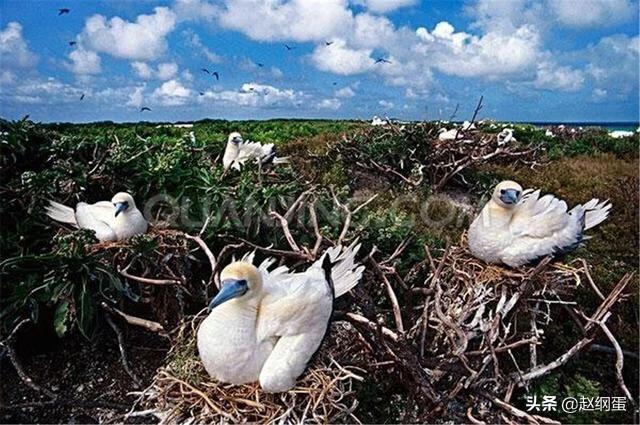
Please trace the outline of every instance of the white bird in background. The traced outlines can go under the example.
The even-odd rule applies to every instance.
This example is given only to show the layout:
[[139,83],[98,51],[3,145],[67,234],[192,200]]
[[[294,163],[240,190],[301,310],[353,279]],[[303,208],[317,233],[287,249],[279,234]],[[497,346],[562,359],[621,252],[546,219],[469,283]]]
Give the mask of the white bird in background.
[[248,161],[255,161],[264,165],[269,163],[276,164],[282,164],[290,162],[288,157],[277,158],[275,152],[273,143],[263,145],[258,142],[245,142],[239,132],[232,132],[228,137],[228,141],[223,158],[223,165],[225,170],[232,168],[238,170]]
[[258,381],[265,392],[282,392],[293,388],[296,380],[304,371],[309,360],[319,347],[327,331],[333,308],[333,300],[352,289],[360,280],[364,267],[356,265],[354,259],[360,245],[343,249],[339,246],[330,249],[306,271],[301,273],[291,273],[285,265],[268,272],[275,259],[267,259],[257,268],[252,264],[253,254],[246,256],[242,261],[231,263],[221,273],[222,288],[210,304],[211,314],[202,322],[197,335],[197,343],[200,357],[208,374],[220,381],[235,384],[241,384]]
[[517,141],[515,137],[513,135],[514,130],[510,128],[505,128],[498,134],[497,138],[499,146],[507,144],[511,142],[515,142]]
[[92,204],[81,202],[77,204],[75,209],[53,201],[49,202],[46,212],[49,217],[60,222],[70,224],[77,228],[94,230],[97,238],[101,242],[107,242],[124,240],[136,235],[145,233],[149,225],[138,209],[132,196],[125,192],[119,192],[109,201],[102,201]]
[[546,255],[564,253],[572,250],[589,237],[584,235],[585,231],[603,222],[608,216],[611,205],[608,201],[601,202],[597,199],[593,199],[583,205],[578,205],[567,212],[567,204],[550,194],[540,197],[540,190],[523,190],[518,183],[511,181],[504,181],[497,185],[490,200],[470,226],[468,234],[469,248],[473,255],[489,263],[503,263],[513,267],[518,267]]

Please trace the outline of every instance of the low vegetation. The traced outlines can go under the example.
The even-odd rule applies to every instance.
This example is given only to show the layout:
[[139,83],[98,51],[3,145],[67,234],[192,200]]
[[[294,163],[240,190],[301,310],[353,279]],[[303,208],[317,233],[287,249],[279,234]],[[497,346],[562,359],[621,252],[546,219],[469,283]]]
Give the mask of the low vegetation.
[[[257,248],[261,256],[287,251],[280,258],[291,267],[303,266],[316,256],[311,247],[361,239],[361,256],[368,269],[366,279],[349,300],[340,300],[336,319],[344,320],[350,311],[397,332],[398,316],[382,282],[389,279],[398,293],[408,334],[389,350],[404,358],[388,371],[372,370],[372,379],[354,382],[353,390],[362,407],[350,413],[367,422],[385,422],[445,419],[468,422],[467,407],[494,408],[486,420],[502,420],[491,397],[482,398],[473,386],[453,392],[456,382],[431,375],[434,397],[449,410],[430,416],[411,405],[431,398],[407,386],[428,385],[405,378],[415,376],[415,368],[440,370],[435,360],[456,349],[443,333],[421,336],[418,288],[435,277],[427,261],[447,263],[441,283],[456,282],[455,263],[465,260],[464,231],[494,184],[506,177],[560,196],[571,205],[594,197],[609,198],[615,205],[609,221],[592,232],[593,240],[561,261],[582,281],[562,281],[573,289],[559,293],[563,299],[593,313],[602,301],[589,287],[581,259],[586,259],[591,276],[606,296],[625,275],[638,269],[638,138],[611,139],[604,130],[559,130],[553,138],[531,126],[517,125],[514,134],[517,141],[501,147],[495,136],[502,128],[494,122],[459,135],[466,142],[438,140],[441,122],[371,127],[361,122],[325,121],[201,121],[188,128],[147,124],[42,125],[26,120],[0,123],[1,302],[0,325],[5,337],[27,318],[33,327],[47,329],[59,338],[79,338],[92,345],[109,330],[131,325],[131,317],[143,319],[151,337],[169,338],[175,343],[165,370],[183,369],[180,344],[186,324],[202,309],[215,290],[213,268],[230,260],[232,254]],[[67,204],[105,200],[121,189],[131,193],[154,226],[148,234],[120,243],[98,244],[91,231],[66,228],[52,222],[42,213],[49,198]],[[586,355],[578,358],[536,382],[530,391],[544,394],[620,395],[614,371],[597,367],[604,360],[613,365],[613,355]],[[237,173],[224,173],[219,160],[230,131],[240,131],[246,139],[275,144],[278,151],[292,157],[292,165],[261,170],[249,165]],[[546,328],[540,364],[556,358],[582,336],[570,317],[569,308],[553,307],[553,319]],[[625,292],[635,294],[613,308],[609,325],[625,349],[638,350],[638,283],[631,278]],[[631,420],[632,412],[617,416],[583,412],[582,416],[548,415],[558,420],[575,422]],[[633,395],[638,393],[637,364],[625,362],[624,378]],[[295,251],[275,212],[288,218]],[[541,274],[536,282],[555,282],[559,268]],[[524,389],[517,389],[510,403],[523,409]],[[503,278],[496,285],[514,291]],[[215,254],[216,264],[211,264],[206,249]],[[374,332],[367,344],[380,344]],[[278,406],[269,404],[272,414],[282,412]],[[509,384],[506,380],[495,385],[502,391]],[[524,366],[529,361],[518,354],[518,363]],[[321,365],[331,364],[324,352]],[[447,300],[453,310],[454,291]],[[598,342],[611,345],[601,334]],[[198,421],[212,418],[193,414]],[[462,406],[459,396],[472,404]],[[478,270],[461,268],[472,275]]]

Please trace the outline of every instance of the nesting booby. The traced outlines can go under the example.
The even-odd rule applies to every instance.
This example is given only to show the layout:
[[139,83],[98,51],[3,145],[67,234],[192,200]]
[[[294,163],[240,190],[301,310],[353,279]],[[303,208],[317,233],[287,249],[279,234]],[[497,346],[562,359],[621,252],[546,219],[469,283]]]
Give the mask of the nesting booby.
[[228,136],[228,140],[223,157],[223,165],[225,170],[232,168],[238,170],[248,161],[255,161],[264,164],[282,164],[290,162],[288,157],[276,157],[276,155],[273,144],[267,144],[263,145],[258,142],[245,142],[239,132],[233,132]]
[[364,267],[356,264],[355,259],[359,246],[343,249],[339,247],[331,248],[305,272],[293,273],[284,265],[268,271],[275,259],[267,259],[257,268],[252,264],[253,254],[227,266],[220,275],[222,285],[219,292],[210,303],[210,314],[202,323],[197,334],[197,344],[200,358],[206,370],[214,378],[225,383],[240,384],[258,381],[265,392],[282,392],[293,388],[296,380],[304,371],[310,359],[319,347],[327,331],[333,308],[333,300],[352,289],[360,280]]
[[550,194],[540,197],[540,190],[523,190],[518,183],[511,181],[504,181],[496,186],[491,198],[470,226],[468,233],[468,241],[470,250],[473,255],[489,263],[503,263],[512,267],[516,267],[526,264],[543,256],[567,252],[577,248],[581,242],[590,237],[583,235],[585,231],[603,222],[608,216],[611,205],[608,201],[591,200],[583,205],[578,205],[567,212],[567,203]]
[[510,128],[504,128],[497,136],[498,144],[499,146],[507,144],[511,142],[513,142],[517,141],[513,134],[514,130]]
[[124,240],[136,235],[145,233],[149,225],[138,209],[132,196],[125,192],[119,192],[109,201],[102,201],[92,204],[81,202],[77,204],[75,209],[53,201],[49,202],[46,213],[50,218],[59,222],[70,224],[77,228],[95,230],[96,238],[101,242],[107,242]]

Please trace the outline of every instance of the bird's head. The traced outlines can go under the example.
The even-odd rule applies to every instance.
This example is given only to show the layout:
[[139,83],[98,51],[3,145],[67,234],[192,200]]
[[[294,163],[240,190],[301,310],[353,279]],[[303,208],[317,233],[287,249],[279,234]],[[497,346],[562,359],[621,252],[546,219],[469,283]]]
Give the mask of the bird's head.
[[512,208],[521,198],[523,190],[521,186],[517,183],[513,181],[503,181],[496,186],[493,193],[492,198],[494,202],[501,206],[505,208]]
[[262,278],[257,268],[250,263],[243,261],[234,262],[225,267],[220,274],[221,286],[220,290],[210,303],[209,308],[210,310],[226,302],[236,298],[243,300],[249,299],[253,299],[261,293],[262,285]]
[[236,132],[233,132],[229,134],[228,139],[228,143],[239,144],[243,142],[243,139],[240,133]]
[[115,215],[116,217],[120,214],[131,210],[136,208],[135,202],[133,198],[129,193],[124,192],[120,192],[113,196],[111,200],[115,208]]

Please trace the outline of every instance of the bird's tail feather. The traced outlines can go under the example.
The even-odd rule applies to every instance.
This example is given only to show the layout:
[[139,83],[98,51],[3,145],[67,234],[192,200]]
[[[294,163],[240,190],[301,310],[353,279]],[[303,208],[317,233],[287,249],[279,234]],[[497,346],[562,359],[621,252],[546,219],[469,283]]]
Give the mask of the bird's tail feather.
[[331,272],[334,288],[335,298],[337,298],[350,290],[357,285],[362,276],[364,266],[356,264],[355,257],[361,245],[355,242],[347,248],[340,246],[336,246],[328,249],[318,263],[322,264],[327,254],[333,264]]
[[56,221],[64,223],[70,224],[77,227],[77,223],[74,209],[54,201],[49,201],[49,204],[46,208],[46,214],[51,218]]
[[275,157],[273,160],[273,164],[287,164],[291,161],[289,161],[289,157]]
[[601,202],[599,199],[593,199],[583,205],[585,213],[584,222],[584,230],[587,230],[596,226],[606,220],[609,214],[612,204],[607,200]]

